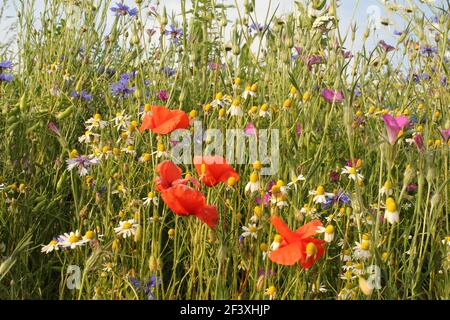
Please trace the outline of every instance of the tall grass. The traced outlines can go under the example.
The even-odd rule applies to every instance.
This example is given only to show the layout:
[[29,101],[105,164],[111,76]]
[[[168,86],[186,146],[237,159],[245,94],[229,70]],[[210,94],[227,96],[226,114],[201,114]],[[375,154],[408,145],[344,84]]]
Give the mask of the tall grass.
[[[397,37],[393,52],[365,44],[372,35],[368,27],[360,40],[353,29],[344,35],[339,27],[335,0],[327,1],[314,17],[307,1],[299,1],[286,16],[270,12],[259,22],[251,1],[241,8],[236,1],[194,0],[180,0],[180,16],[170,17],[164,9],[164,0],[154,12],[145,0],[128,4],[139,9],[136,17],[114,15],[111,1],[46,1],[37,15],[35,0],[19,0],[15,52],[1,48],[0,60],[13,60],[13,82],[0,82],[0,176],[0,250],[0,299],[147,299],[144,287],[153,274],[162,281],[150,289],[156,299],[446,299],[450,298],[449,261],[449,221],[450,194],[449,177],[449,141],[438,132],[450,127],[448,72],[449,3],[426,9],[433,15],[400,7],[393,13],[405,20],[405,32]],[[252,164],[232,165],[241,177],[233,189],[224,184],[211,188],[201,187],[209,203],[219,208],[219,226],[214,230],[192,217],[175,216],[160,198],[158,204],[143,205],[143,200],[151,190],[159,198],[154,186],[157,164],[171,155],[156,156],[162,145],[170,152],[170,137],[124,128],[134,141],[127,143],[112,121],[120,111],[140,125],[144,104],[164,104],[173,109],[181,108],[207,128],[243,128],[251,121],[256,127],[280,130],[280,168],[275,176],[261,176],[261,197],[270,181],[288,181],[302,173],[307,180],[297,182],[287,195],[288,207],[260,206],[244,189],[253,170]],[[326,253],[309,269],[274,264],[265,254],[276,234],[269,217],[279,214],[293,230],[315,218],[304,210],[304,205],[317,209],[317,218],[335,227],[335,239],[326,245]],[[40,247],[59,235],[78,229],[103,235],[103,239],[77,248],[43,253]],[[208,107],[220,91],[234,99],[253,83],[257,83],[257,96],[241,100],[243,117],[219,117],[220,108]],[[411,124],[394,144],[389,144],[382,114],[407,115]],[[87,176],[80,177],[76,170],[68,171],[66,161],[75,150],[82,155],[103,155],[99,165],[92,166]],[[348,193],[349,203],[337,202],[326,208],[314,203],[309,192],[321,185],[329,192]],[[384,218],[386,196],[379,191],[388,179],[392,183],[393,197],[398,207],[401,222],[390,225]],[[90,143],[78,142],[86,130],[84,122],[98,112],[108,124],[102,129],[91,130],[99,136]],[[136,90],[124,98],[113,94],[111,87],[122,74],[135,71],[128,84]],[[113,232],[119,221],[134,219],[139,225],[136,236],[123,240]],[[262,210],[256,238],[241,236],[258,206]],[[80,289],[70,290],[66,285],[69,265],[81,267]],[[368,278],[371,265],[380,268],[380,286],[367,291],[363,280]],[[359,184],[340,172],[349,160],[365,178]],[[344,101],[327,103],[321,95],[324,88],[343,92]],[[368,260],[355,257],[356,243],[370,242]],[[164,32],[172,23],[184,33],[177,42]],[[363,48],[349,57],[343,54],[344,47],[353,48],[358,40]],[[424,137],[423,151],[410,141],[417,133]],[[271,118],[258,117],[262,104],[268,104]],[[90,100],[71,96],[72,91],[93,94]],[[196,174],[193,165],[182,165],[184,173]],[[144,152],[152,154],[150,162],[137,161]],[[226,20],[231,9],[237,13],[237,21]],[[157,97],[160,90],[168,91],[167,102]],[[322,57],[318,64],[307,65],[312,56]],[[137,155],[130,155],[123,149],[132,144]],[[258,24],[269,27],[254,31],[249,25]],[[330,19],[320,29],[317,24],[323,18]],[[257,106],[257,115],[252,115],[252,106]],[[350,256],[351,262],[342,261],[343,256]],[[333,170],[340,179],[330,177]],[[424,52],[427,46],[436,50]]]

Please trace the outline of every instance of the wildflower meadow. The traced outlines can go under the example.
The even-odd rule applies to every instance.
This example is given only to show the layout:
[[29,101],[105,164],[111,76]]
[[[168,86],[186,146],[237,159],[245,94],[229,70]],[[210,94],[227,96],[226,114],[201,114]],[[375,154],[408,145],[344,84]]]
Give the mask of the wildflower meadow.
[[449,1],[227,0],[5,0],[0,7],[0,299],[133,300],[419,300],[450,299],[450,160],[450,36]]

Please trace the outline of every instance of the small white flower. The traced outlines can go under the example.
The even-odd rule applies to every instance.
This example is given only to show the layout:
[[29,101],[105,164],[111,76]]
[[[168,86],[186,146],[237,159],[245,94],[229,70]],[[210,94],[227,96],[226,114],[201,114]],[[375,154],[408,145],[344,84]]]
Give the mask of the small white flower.
[[90,130],[97,129],[102,129],[107,125],[107,121],[102,120],[100,115],[99,114],[95,114],[94,116],[90,118],[85,122],[86,126],[86,129],[90,131]]
[[80,136],[78,139],[78,140],[80,143],[84,143],[88,144],[92,142],[97,142],[100,135],[92,132],[90,130],[86,130],[88,131],[85,131],[84,135]]
[[47,254],[53,251],[55,251],[59,250],[60,243],[59,242],[55,240],[51,240],[49,244],[45,245],[41,248],[41,252]]
[[129,219],[131,220],[124,221],[120,221],[119,223],[119,227],[114,228],[115,233],[119,236],[121,236],[124,238],[130,237],[135,235],[138,224],[136,224],[134,219]]
[[228,114],[231,116],[242,116],[243,114],[243,112],[240,106],[238,106],[232,105],[232,107],[231,105],[227,111],[227,115]]
[[113,121],[117,130],[130,128],[129,127],[130,125],[130,120],[131,116],[127,115],[126,116],[124,111],[123,111],[116,113],[116,117],[111,120],[112,121]]
[[257,237],[257,231],[262,228],[261,227],[257,227],[256,224],[249,224],[248,226],[244,226],[241,228],[245,231],[242,234],[243,237],[248,237],[248,236],[252,237],[256,239]]
[[371,257],[370,248],[370,244],[367,240],[363,240],[361,243],[357,242],[355,242],[355,247],[353,248],[354,252],[354,256],[358,259],[368,259]]
[[87,241],[84,240],[78,230],[74,231],[76,232],[65,233],[62,235],[58,237],[58,243],[59,241],[61,247],[74,249],[78,246],[80,246],[84,245]]
[[358,173],[358,169],[353,168],[355,167],[345,166],[342,170],[341,174],[348,174],[348,177],[353,180],[358,182],[363,180],[364,178],[364,176]]
[[149,206],[152,202],[154,205],[158,205],[158,199],[154,194],[153,192],[149,192],[146,198],[145,196],[143,199],[144,202],[143,203],[144,206]]
[[334,194],[332,193],[325,192],[325,190],[323,186],[319,186],[317,189],[309,192],[310,195],[314,195],[313,202],[317,204],[323,204],[327,202],[327,198],[330,197],[334,197]]

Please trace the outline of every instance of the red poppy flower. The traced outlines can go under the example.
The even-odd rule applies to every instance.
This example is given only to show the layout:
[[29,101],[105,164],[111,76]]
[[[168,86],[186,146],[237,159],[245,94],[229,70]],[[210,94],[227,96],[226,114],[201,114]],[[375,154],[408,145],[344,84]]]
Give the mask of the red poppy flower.
[[283,240],[278,248],[270,253],[269,257],[273,262],[284,265],[293,265],[297,262],[300,262],[301,266],[306,269],[310,268],[325,252],[323,245],[325,241],[313,238],[312,238],[317,232],[317,228],[323,224],[318,220],[315,220],[299,228],[294,232],[285,224],[281,218],[277,216],[272,216],[272,224],[281,236]]
[[182,184],[178,184],[161,192],[161,196],[166,205],[176,214],[181,215],[193,215],[205,223],[210,227],[214,229],[217,224],[218,220],[218,215],[217,208],[214,206],[207,205],[204,195],[199,191],[197,190]]
[[206,185],[210,187],[214,186],[221,182],[227,182],[228,178],[233,177],[237,180],[239,180],[239,175],[235,171],[226,161],[223,157],[217,156],[207,156],[203,157],[199,156],[195,156],[193,161],[197,172],[200,177],[202,182]]
[[189,181],[193,183],[194,185],[199,186],[199,184],[197,180],[191,177],[182,179],[182,169],[171,161],[167,160],[159,164],[158,165],[156,170],[159,175],[155,180],[156,186],[157,191],[161,192],[169,188],[178,184],[185,184]]
[[160,134],[166,134],[170,133],[175,130],[180,129],[186,129],[189,125],[189,118],[185,112],[181,110],[170,110],[164,106],[152,106],[151,110],[153,114],[149,115],[145,115],[142,123],[140,129],[140,133],[148,129],[155,133]]

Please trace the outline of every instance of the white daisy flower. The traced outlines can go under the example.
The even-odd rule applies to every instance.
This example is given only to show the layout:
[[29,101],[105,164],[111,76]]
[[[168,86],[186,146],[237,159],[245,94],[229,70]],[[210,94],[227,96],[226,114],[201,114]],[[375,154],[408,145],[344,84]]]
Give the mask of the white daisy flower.
[[310,195],[314,195],[313,202],[317,204],[323,204],[327,202],[327,198],[330,197],[334,197],[334,194],[332,193],[325,192],[325,190],[323,186],[318,186],[316,190],[312,191],[309,192]]
[[243,114],[243,112],[240,106],[238,106],[232,105],[232,107],[231,105],[227,111],[227,115],[228,114],[231,116],[242,116]]
[[149,206],[152,202],[154,205],[158,205],[158,199],[154,194],[153,192],[149,192],[147,195],[147,197],[144,197],[143,200],[144,201],[143,204],[145,206]]
[[358,169],[353,168],[355,167],[345,166],[342,170],[341,174],[348,174],[348,177],[353,180],[358,182],[363,180],[364,178],[364,176],[358,173]]
[[107,125],[107,121],[102,120],[101,115],[99,114],[95,114],[94,116],[90,118],[85,122],[87,131],[88,130],[98,129],[102,129]]
[[53,251],[55,251],[59,250],[60,243],[59,242],[55,240],[51,240],[49,244],[45,245],[41,248],[41,252],[47,254]]
[[116,113],[116,117],[111,120],[114,123],[117,130],[123,129],[127,129],[130,125],[130,120],[131,116],[127,115],[126,115],[124,111],[122,111]]
[[382,188],[380,190],[380,195],[388,195],[388,196],[392,195],[394,191],[393,188],[392,184],[390,180],[387,180],[384,184]]
[[361,243],[357,242],[355,242],[355,247],[353,248],[354,252],[354,256],[358,259],[364,259],[362,260],[368,259],[371,257],[370,248],[370,242],[366,240],[363,240]]
[[84,143],[88,144],[92,142],[97,142],[100,135],[92,132],[90,130],[86,130],[88,131],[85,131],[84,135],[80,136],[78,139],[78,140],[80,143]]
[[321,226],[320,225],[317,229],[317,233],[324,233],[324,240],[329,243],[333,241],[335,236],[335,229],[333,225],[330,224],[325,227]]
[[58,237],[58,243],[59,241],[61,247],[67,248],[74,249],[78,246],[82,246],[82,245],[86,244],[87,241],[83,240],[82,236],[78,230],[74,231],[76,232],[65,233],[62,235]]
[[395,200],[393,198],[389,197],[386,201],[386,206],[384,218],[391,224],[394,224],[399,222],[399,214]]
[[121,236],[124,238],[130,237],[135,235],[138,224],[136,224],[134,219],[129,219],[131,220],[124,221],[120,221],[119,223],[119,227],[114,228],[116,235]]
[[256,224],[249,224],[248,226],[244,226],[241,228],[245,231],[242,234],[243,237],[248,237],[248,236],[252,237],[256,239],[257,237],[257,231],[262,228],[261,227],[257,227]]
[[249,193],[258,192],[260,188],[260,186],[259,177],[257,173],[252,173],[250,176],[250,180],[245,187],[245,192],[251,192]]

